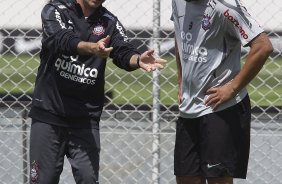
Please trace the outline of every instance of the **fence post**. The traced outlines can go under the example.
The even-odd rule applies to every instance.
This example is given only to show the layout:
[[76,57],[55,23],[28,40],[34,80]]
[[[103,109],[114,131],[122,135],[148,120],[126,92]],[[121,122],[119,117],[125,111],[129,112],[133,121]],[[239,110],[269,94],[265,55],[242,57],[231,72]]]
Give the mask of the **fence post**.
[[28,158],[27,153],[28,155],[27,150],[28,150],[27,143],[27,111],[25,107],[22,114],[22,146],[23,158],[22,156],[23,164],[23,183],[26,184],[28,183]]
[[[152,151],[153,156],[152,163],[152,183],[155,184],[159,184],[160,162],[160,84],[159,77],[160,73],[159,70],[157,70],[153,72],[153,114],[152,118],[153,122],[152,133],[153,134]],[[154,0],[153,5],[153,47],[155,51],[155,55],[159,57],[160,51],[159,39],[160,37],[160,0]]]

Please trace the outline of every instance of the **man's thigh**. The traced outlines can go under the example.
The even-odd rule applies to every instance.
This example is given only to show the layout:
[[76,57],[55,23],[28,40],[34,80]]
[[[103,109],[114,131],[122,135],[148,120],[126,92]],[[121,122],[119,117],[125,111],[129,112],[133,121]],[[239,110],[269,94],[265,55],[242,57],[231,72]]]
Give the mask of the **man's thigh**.
[[175,153],[174,164],[175,162],[175,175],[180,176],[193,176],[216,177],[224,177],[222,176],[232,177],[245,178],[247,170],[250,141],[250,104],[249,99],[247,96],[244,100],[236,105],[219,112],[213,113],[197,118],[193,119],[179,118],[177,122],[176,132]]
[[204,116],[201,121],[201,146],[200,150],[201,156],[201,168],[203,172],[206,177],[217,177],[228,176],[236,178],[245,178],[247,173],[247,169],[249,156],[250,142],[250,130],[251,114],[250,109],[249,98],[245,96],[245,99],[237,104],[227,109]]
[[77,184],[92,183],[99,183],[98,179],[99,173],[99,165],[100,143],[100,133],[98,129],[70,129],[69,131],[70,133],[67,156],[72,168],[72,171]]
[[201,170],[200,165],[201,161],[200,152],[200,128],[199,130],[200,124],[197,117],[197,119],[188,119],[180,117],[179,118],[176,123],[176,136],[174,154],[174,174],[177,176],[200,176],[201,174]]
[[64,159],[66,142],[65,139],[65,128],[60,127],[40,122],[36,120],[32,120],[31,130],[30,137],[30,179],[31,183],[49,184],[51,183],[55,184],[59,182],[59,178],[63,168]]

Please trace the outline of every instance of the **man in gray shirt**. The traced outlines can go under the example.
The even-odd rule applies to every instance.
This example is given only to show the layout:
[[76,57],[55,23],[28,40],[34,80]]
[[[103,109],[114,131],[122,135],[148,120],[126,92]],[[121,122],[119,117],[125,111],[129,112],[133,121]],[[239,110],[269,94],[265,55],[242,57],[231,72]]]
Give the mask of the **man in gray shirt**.
[[[250,143],[250,132],[251,108],[246,86],[258,73],[273,50],[271,43],[261,27],[250,15],[239,0],[172,0],[172,18],[175,28],[176,51],[179,91],[178,95],[180,116],[177,122],[175,152],[175,173],[178,184],[207,183],[229,184],[233,182],[233,178],[246,178]],[[241,46],[250,47],[249,54],[243,67],[240,66]]]

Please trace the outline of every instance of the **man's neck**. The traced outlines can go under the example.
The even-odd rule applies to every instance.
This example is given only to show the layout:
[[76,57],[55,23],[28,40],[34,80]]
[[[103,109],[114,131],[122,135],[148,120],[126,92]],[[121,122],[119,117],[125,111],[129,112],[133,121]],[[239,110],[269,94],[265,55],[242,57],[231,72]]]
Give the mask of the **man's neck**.
[[83,0],[77,0],[77,2],[81,7],[83,13],[85,17],[88,17],[95,12],[98,8],[89,7],[86,3],[85,4]]

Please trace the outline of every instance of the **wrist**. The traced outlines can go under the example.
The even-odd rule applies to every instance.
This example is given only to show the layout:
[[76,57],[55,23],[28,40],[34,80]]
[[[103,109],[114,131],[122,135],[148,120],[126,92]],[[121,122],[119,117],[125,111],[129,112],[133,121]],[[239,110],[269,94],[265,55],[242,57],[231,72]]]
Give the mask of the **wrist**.
[[237,95],[238,91],[237,87],[236,89],[236,85],[233,80],[233,79],[229,82],[228,83],[231,89],[234,96]]
[[77,48],[78,53],[82,55],[90,55],[94,54],[93,51],[94,44],[89,42],[82,41],[78,43]]
[[140,56],[138,54],[136,63],[138,68],[140,68]]

